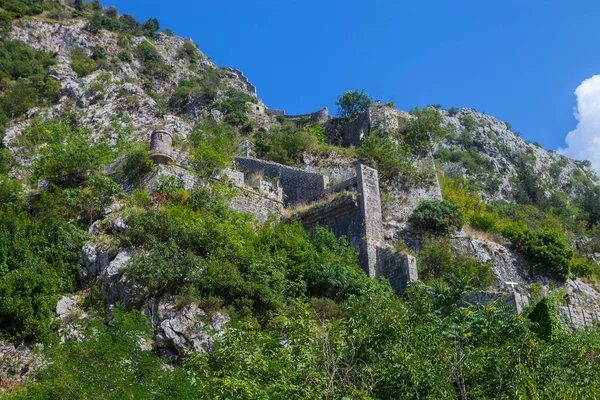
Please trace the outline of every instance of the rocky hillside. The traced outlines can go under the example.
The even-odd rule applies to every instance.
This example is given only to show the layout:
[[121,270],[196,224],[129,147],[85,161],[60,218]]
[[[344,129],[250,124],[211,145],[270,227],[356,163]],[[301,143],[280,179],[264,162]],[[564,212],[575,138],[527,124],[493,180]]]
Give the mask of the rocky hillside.
[[539,143],[531,143],[523,139],[511,130],[509,124],[471,109],[449,111],[441,110],[444,126],[449,128],[449,134],[435,151],[436,155],[444,164],[444,171],[450,176],[455,177],[461,175],[480,182],[482,192],[488,199],[514,200],[519,173],[524,168],[528,168],[543,184],[541,189],[545,197],[550,197],[553,192],[563,192],[571,199],[582,195],[578,180],[589,181],[594,184],[598,184],[600,180],[589,163],[573,160],[552,151],[544,150]]
[[[600,180],[588,163],[572,160],[521,139],[506,123],[471,109],[416,108],[408,112],[374,102],[362,91],[340,94],[338,116],[330,116],[327,109],[295,117],[267,108],[241,70],[216,66],[194,42],[160,29],[156,18],[142,23],[96,1],[0,0],[0,394],[10,399],[153,398],[487,398],[540,397],[584,398],[599,388],[600,320]],[[375,247],[391,260],[416,260],[418,278],[401,292],[382,275],[366,275],[359,246],[322,227],[306,232],[299,216],[330,212],[353,227],[352,211],[374,194],[381,234]],[[376,169],[370,191],[359,192],[356,164]],[[273,177],[264,169],[241,170],[241,158],[280,171]],[[287,173],[321,185],[320,191],[292,180]],[[403,266],[395,265],[390,276],[398,275]],[[158,141],[150,149],[150,133]]]

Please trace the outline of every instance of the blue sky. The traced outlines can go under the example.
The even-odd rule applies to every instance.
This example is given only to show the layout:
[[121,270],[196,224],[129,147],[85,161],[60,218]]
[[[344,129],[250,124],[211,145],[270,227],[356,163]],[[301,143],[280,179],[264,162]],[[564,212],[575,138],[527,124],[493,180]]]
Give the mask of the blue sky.
[[[169,27],[181,36],[192,38],[218,65],[239,67],[258,88],[258,95],[269,107],[285,109],[289,114],[309,112],[327,106],[335,112],[334,100],[345,90],[363,89],[375,98],[384,101],[394,100],[398,108],[407,110],[415,106],[441,104],[445,107],[470,107],[507,121],[528,140],[540,142],[547,150],[566,146],[564,137],[578,125],[572,111],[577,101],[574,91],[586,79],[600,72],[600,1],[596,0],[322,0],[232,0],[228,1],[156,0],[104,0],[104,5],[116,5],[122,13],[130,13],[140,20],[157,16],[162,28]],[[571,156],[576,156],[574,147],[589,147],[584,143],[570,143]],[[600,139],[589,131],[580,136]]]

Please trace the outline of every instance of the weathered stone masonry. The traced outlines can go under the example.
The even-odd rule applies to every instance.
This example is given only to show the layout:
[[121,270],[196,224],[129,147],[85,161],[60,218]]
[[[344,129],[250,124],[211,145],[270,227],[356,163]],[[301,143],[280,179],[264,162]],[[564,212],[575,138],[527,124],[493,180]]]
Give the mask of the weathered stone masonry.
[[360,262],[369,277],[374,278],[382,276],[388,279],[396,292],[401,294],[411,281],[417,280],[417,272],[415,258],[406,254],[395,252],[384,246],[384,240],[378,174],[376,170],[357,163],[356,168],[356,177],[350,179],[325,191],[324,196],[333,196],[333,201],[310,208],[299,216],[299,220],[307,230],[311,230],[318,226],[326,226],[338,237],[344,236],[348,238],[349,244],[359,252]]
[[288,206],[302,202],[309,203],[323,196],[328,184],[328,178],[320,174],[307,172],[297,168],[288,167],[283,165],[254,158],[248,157],[237,157],[235,161],[237,169],[247,175],[254,174],[261,174],[271,179],[278,179],[279,183],[283,190],[284,200],[285,205]]
[[[307,230],[312,230],[317,226],[326,226],[338,237],[347,236],[350,245],[358,251],[361,264],[369,277],[374,278],[382,276],[388,279],[397,293],[403,293],[409,282],[418,279],[415,259],[409,255],[394,252],[384,244],[384,238],[378,172],[359,163],[355,164],[356,176],[328,189],[328,178],[322,175],[250,157],[237,157],[235,161],[237,170],[225,169],[213,178],[230,184],[239,190],[239,194],[229,202],[232,208],[255,215],[263,223],[272,215],[277,218],[281,217],[284,205],[291,206],[301,203],[308,204],[319,201],[298,216],[299,220]],[[196,177],[181,166],[173,164],[173,160],[180,159],[171,148],[171,135],[164,131],[154,131],[151,136],[151,156],[159,166],[159,172],[149,178],[155,181],[159,175],[167,174],[179,178],[186,187],[199,184]]]

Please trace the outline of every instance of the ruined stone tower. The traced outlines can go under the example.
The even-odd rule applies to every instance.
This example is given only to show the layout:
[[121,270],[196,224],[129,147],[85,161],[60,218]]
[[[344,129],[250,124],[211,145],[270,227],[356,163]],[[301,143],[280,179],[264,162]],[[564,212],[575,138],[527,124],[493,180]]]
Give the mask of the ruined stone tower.
[[172,148],[172,135],[168,132],[164,130],[156,130],[151,133],[150,142],[150,158],[156,163],[162,164],[166,164],[174,161],[173,157]]

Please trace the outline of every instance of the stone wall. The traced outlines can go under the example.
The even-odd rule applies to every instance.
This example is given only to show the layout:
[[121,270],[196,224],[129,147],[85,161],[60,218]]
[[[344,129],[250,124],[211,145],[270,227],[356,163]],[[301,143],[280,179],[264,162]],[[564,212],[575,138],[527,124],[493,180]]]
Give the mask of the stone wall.
[[147,193],[152,194],[156,192],[158,182],[161,176],[171,176],[176,178],[183,186],[187,190],[191,190],[195,187],[201,184],[200,178],[195,174],[182,167],[175,165],[170,165],[158,164],[156,172],[146,177],[141,184],[145,189]]
[[377,170],[365,166],[361,164],[356,164],[356,177],[347,180],[325,191],[326,197],[321,199],[319,203],[300,213],[297,218],[307,230],[312,230],[317,226],[324,226],[331,230],[337,237],[345,236],[348,240],[350,245],[359,253],[360,263],[369,277],[374,278],[382,276],[390,280],[392,286],[397,293],[401,294],[411,281],[417,280],[416,262],[414,257],[401,253],[396,253],[384,247],[384,239],[380,196]]
[[472,304],[485,304],[497,302],[503,305],[512,306],[516,313],[520,314],[527,303],[526,299],[522,298],[518,292],[508,289],[508,292],[491,292],[489,291],[473,292],[466,295],[461,298],[462,301]]
[[238,80],[239,80],[246,86],[246,90],[256,96],[257,91],[255,86],[249,82],[248,78],[244,75],[242,71],[238,69],[228,68],[228,70],[231,74],[236,76]]
[[559,315],[562,321],[569,326],[576,329],[584,329],[600,322],[600,307],[598,294],[593,287],[578,278],[574,280],[568,279],[565,283],[564,288],[566,292],[564,300],[565,304],[559,307]]
[[283,116],[287,119],[294,120],[294,119],[307,118],[312,122],[316,122],[321,123],[326,122],[332,119],[333,117],[329,115],[328,107],[324,107],[324,108],[318,111],[310,113],[294,115],[286,115],[285,110],[268,109],[268,113],[274,116]]
[[360,255],[361,259],[361,264],[368,269],[368,275],[374,279],[377,275],[376,271],[377,259],[377,247],[382,245],[384,241],[383,227],[378,175],[377,170],[367,167],[362,164],[357,164],[356,168],[357,172],[357,187],[360,198],[360,210],[363,221],[363,225],[360,234],[363,239]]
[[386,220],[392,219],[396,221],[407,221],[414,210],[422,200],[442,200],[441,188],[435,171],[434,159],[430,156],[412,161],[414,166],[422,171],[431,171],[430,182],[420,182],[418,186],[409,186],[397,183],[392,183],[387,185],[390,200],[387,205],[387,216]]
[[406,125],[402,120],[407,120],[411,117],[408,113],[401,111],[389,106],[381,105],[372,105],[364,112],[359,115],[353,120],[346,125],[342,134],[342,139],[344,144],[358,146],[364,136],[372,132],[376,133],[383,136],[388,136],[402,131],[406,129]]
[[242,188],[238,188],[238,192],[234,198],[229,201],[229,206],[234,209],[242,212],[246,212],[254,215],[258,219],[261,224],[271,218],[278,220],[281,218],[283,209],[283,204],[271,198],[265,196],[257,192]]
[[248,157],[236,157],[235,161],[237,169],[241,171],[246,175],[255,173],[262,174],[266,177],[273,179],[278,178],[280,185],[283,190],[284,202],[287,206],[302,202],[309,203],[321,197],[324,193],[328,184],[328,178],[319,174],[307,172],[297,168],[288,167],[283,165],[254,158]]
[[410,282],[418,280],[418,274],[416,260],[413,256],[404,253],[396,252],[388,248],[377,247],[377,269],[376,271],[377,277],[381,276],[388,279],[393,288],[396,293],[403,293],[408,286]]
[[309,231],[313,230],[318,226],[322,226],[328,228],[337,237],[345,236],[350,244],[357,252],[361,253],[363,239],[361,235],[363,221],[360,212],[358,193],[354,192],[346,192],[336,197],[330,202],[318,205],[310,208],[302,213],[298,219],[304,228]]

